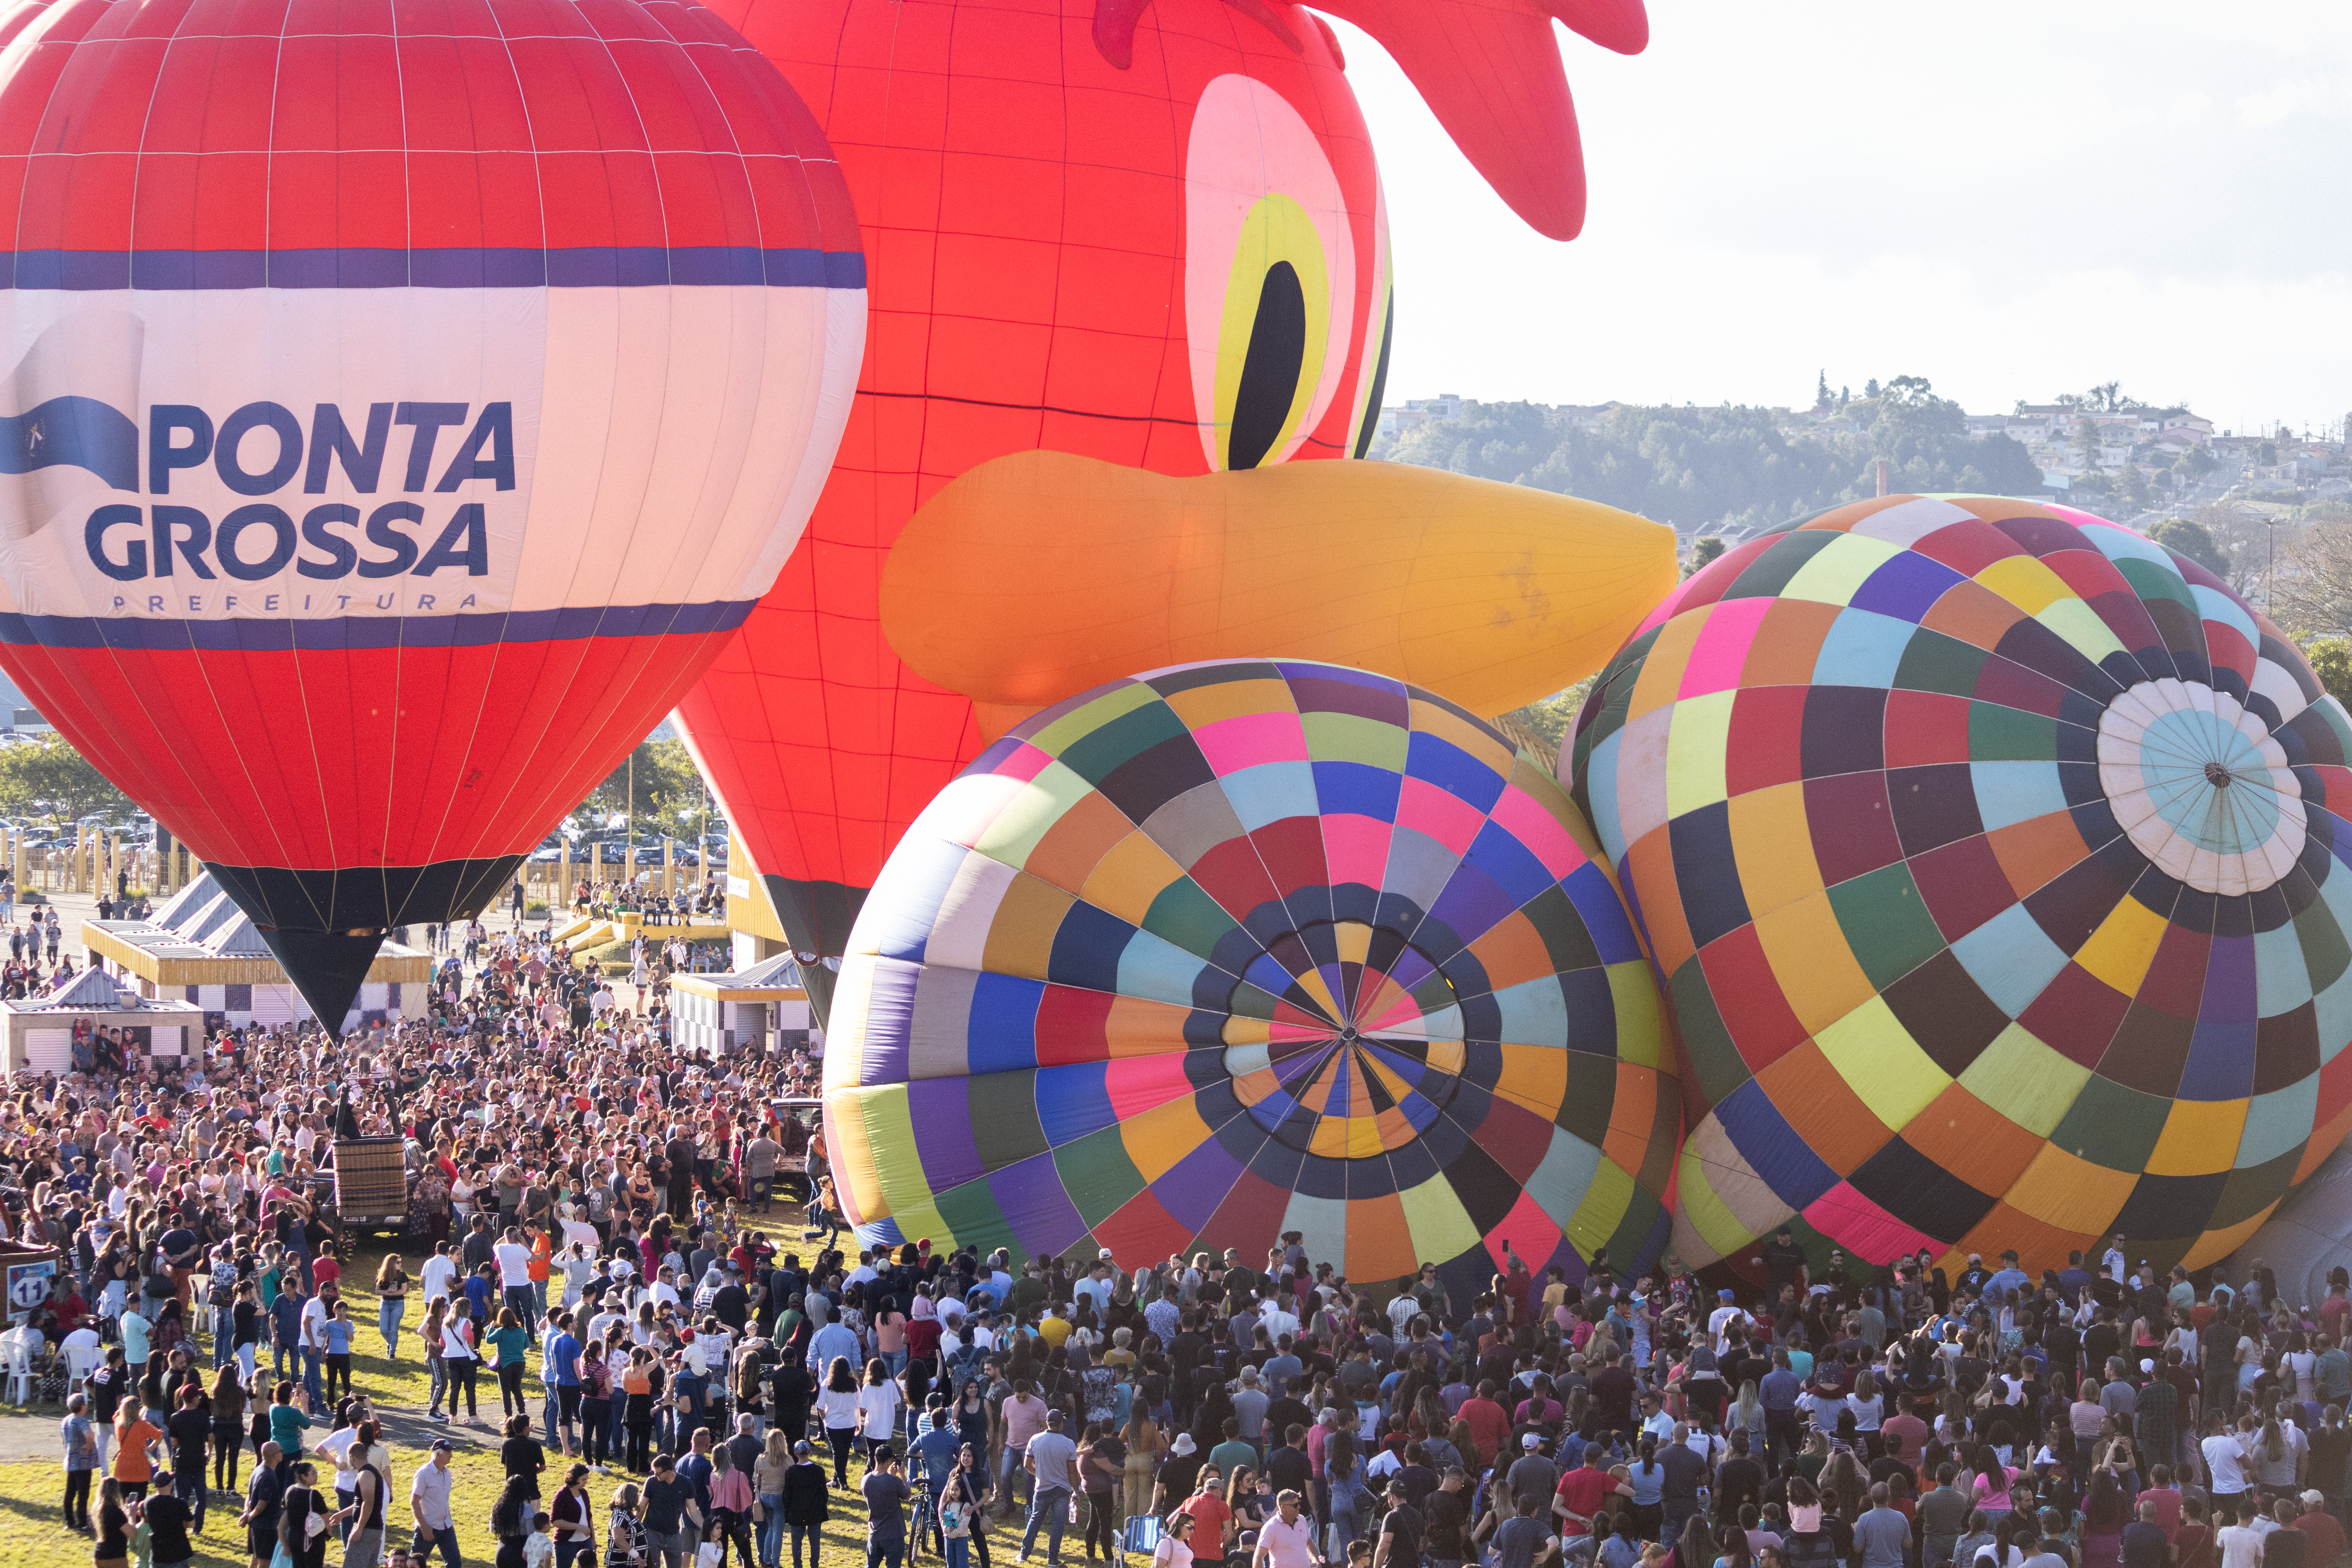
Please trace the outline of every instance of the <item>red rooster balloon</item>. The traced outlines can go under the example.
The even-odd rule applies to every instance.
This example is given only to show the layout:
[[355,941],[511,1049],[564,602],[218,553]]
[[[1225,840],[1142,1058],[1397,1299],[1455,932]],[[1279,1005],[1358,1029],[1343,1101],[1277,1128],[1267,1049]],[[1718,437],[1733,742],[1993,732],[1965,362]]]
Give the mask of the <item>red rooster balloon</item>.
[[[1120,671],[1190,658],[1298,652],[1413,676],[1412,661],[1339,638],[1268,647],[1264,623],[1191,640],[1131,628],[1168,618],[1160,573],[1121,570],[1145,512],[1181,555],[1205,510],[1258,589],[1308,584],[1349,549],[1343,501],[1300,523],[1298,489],[1231,483],[1299,459],[1361,457],[1378,415],[1392,319],[1384,214],[1372,152],[1332,29],[1314,14],[1279,0],[1045,0],[984,6],[958,0],[719,0],[717,6],[803,93],[839,156],[866,234],[871,312],[865,361],[846,436],[804,538],[742,632],[677,710],[681,724],[800,952],[836,957],[876,873],[910,821],[984,742],[1022,714]],[[1328,6],[1389,47],[1475,164],[1528,222],[1555,238],[1579,231],[1585,204],[1580,153],[1551,21],[1626,53],[1647,41],[1639,0],[1345,0]],[[1003,616],[1031,643],[977,660],[928,645],[952,552],[926,555],[927,584],[893,551],[942,489],[981,487],[979,538],[1025,527],[1053,545],[1021,557],[1044,597],[1058,587],[1066,618],[1045,628],[1020,605]],[[1500,611],[1466,604],[1447,647],[1513,675],[1448,697],[1511,706],[1560,684],[1559,648],[1529,658],[1560,576],[1553,561],[1524,574],[1527,603]],[[1481,527],[1503,556],[1534,538],[1496,539],[1493,500],[1452,476],[1397,468],[1379,500],[1427,540]],[[1610,647],[1673,581],[1670,543],[1625,534],[1616,619],[1600,628]],[[1033,668],[1038,637],[1061,645],[1050,669]],[[828,1005],[830,977],[812,965],[813,995]],[[1201,489],[1168,499],[1168,476]]]

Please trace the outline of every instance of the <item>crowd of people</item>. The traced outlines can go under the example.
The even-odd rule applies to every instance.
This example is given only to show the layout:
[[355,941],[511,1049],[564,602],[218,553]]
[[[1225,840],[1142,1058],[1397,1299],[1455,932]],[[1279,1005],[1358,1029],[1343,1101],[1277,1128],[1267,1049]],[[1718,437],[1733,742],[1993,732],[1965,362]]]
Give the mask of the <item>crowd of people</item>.
[[[2352,1301],[2340,1274],[2319,1300],[2295,1300],[2263,1268],[2235,1281],[2148,1267],[2121,1236],[2102,1255],[2029,1274],[2015,1258],[1816,1259],[1784,1231],[1716,1289],[1669,1260],[1632,1279],[1601,1260],[1530,1263],[1499,1244],[1491,1278],[1430,1266],[1399,1280],[1351,1281],[1290,1236],[1261,1258],[1206,1251],[1126,1269],[1108,1252],[1021,1259],[924,1244],[858,1251],[778,1200],[828,1190],[823,1135],[792,1112],[821,1068],[799,1052],[688,1061],[665,1039],[658,1008],[589,1002],[611,989],[541,936],[472,930],[451,946],[429,1019],[332,1043],[313,1029],[230,1033],[173,1078],[86,1072],[16,1088],[0,1109],[0,1183],[20,1242],[63,1251],[67,1276],[39,1321],[69,1367],[61,1510],[101,1563],[186,1562],[211,1510],[234,1508],[255,1568],[430,1563],[655,1568],[812,1568],[827,1522],[862,1524],[869,1568],[928,1550],[955,1568],[1149,1554],[1171,1568],[2330,1568],[2344,1552]],[[348,1276],[327,1170],[338,1134],[401,1135],[414,1173],[406,1243]],[[486,1426],[505,1480],[487,1519],[456,1517],[452,1464]],[[380,1346],[386,1361],[425,1364],[424,1408],[379,1408],[353,1371]]]

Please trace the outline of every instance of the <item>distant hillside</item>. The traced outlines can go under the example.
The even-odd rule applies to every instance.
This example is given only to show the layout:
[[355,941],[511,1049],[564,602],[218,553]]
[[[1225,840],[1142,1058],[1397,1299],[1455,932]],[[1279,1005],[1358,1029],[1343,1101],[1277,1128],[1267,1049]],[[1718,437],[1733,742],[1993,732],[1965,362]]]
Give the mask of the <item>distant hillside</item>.
[[1730,405],[1710,408],[1619,405],[1589,427],[1527,403],[1465,404],[1460,417],[1436,421],[1375,442],[1370,455],[1528,486],[1611,504],[1675,526],[1685,533],[1767,526],[1875,493],[1874,459],[1887,458],[1894,491],[2039,495],[2042,474],[2022,444],[2000,435],[1971,440],[1959,405],[1927,394],[1922,382],[1909,400],[1877,399],[1865,429],[1790,436],[1771,409]]

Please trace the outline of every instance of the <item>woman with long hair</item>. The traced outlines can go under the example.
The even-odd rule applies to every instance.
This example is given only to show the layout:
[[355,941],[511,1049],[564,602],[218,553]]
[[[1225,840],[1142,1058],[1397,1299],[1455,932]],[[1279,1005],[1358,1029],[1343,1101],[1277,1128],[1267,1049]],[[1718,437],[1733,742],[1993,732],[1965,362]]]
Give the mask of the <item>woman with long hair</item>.
[[448,1392],[448,1374],[443,1346],[449,1301],[444,1295],[436,1294],[427,1299],[425,1317],[420,1326],[420,1340],[425,1355],[429,1389],[427,1420],[441,1419],[440,1408],[445,1393]]
[[1765,1417],[1757,1380],[1751,1378],[1741,1381],[1737,1397],[1724,1417],[1727,1441],[1730,1431],[1745,1431],[1748,1434],[1750,1454],[1760,1456],[1765,1453]]
[[1083,1429],[1075,1464],[1085,1505],[1084,1551],[1088,1561],[1095,1560],[1097,1541],[1104,1559],[1115,1562],[1118,1553],[1118,1493],[1123,1479],[1125,1449],[1108,1422],[1088,1421]]
[[1179,1512],[1169,1517],[1159,1545],[1151,1558],[1152,1568],[1191,1568],[1196,1558],[1190,1542],[1196,1521],[1190,1513]]
[[464,1296],[451,1300],[449,1312],[442,1326],[442,1351],[448,1384],[449,1416],[454,1423],[459,1394],[463,1394],[467,1409],[464,1420],[469,1424],[478,1419],[477,1378],[480,1364],[478,1332]]
[[712,1470],[707,1480],[710,1502],[710,1520],[703,1539],[719,1544],[722,1568],[731,1543],[737,1568],[753,1568],[754,1558],[751,1518],[755,1495],[751,1475],[735,1465],[728,1443],[715,1444],[711,1455]]
[[652,1433],[656,1423],[653,1377],[656,1370],[652,1350],[640,1344],[630,1349],[628,1361],[621,1377],[626,1441],[623,1465],[630,1471],[642,1474],[649,1471]]
[[1867,1485],[1853,1451],[1848,1448],[1833,1452],[1822,1471],[1819,1486],[1826,1508],[1849,1526],[1857,1521],[1867,1507]]
[[[1713,1568],[1750,1568],[1752,1560],[1747,1531],[1736,1522],[1724,1526],[1719,1538],[1719,1551],[1714,1561]],[[1705,1522],[1702,1517],[1695,1515],[1685,1531],[1685,1541],[1689,1541],[1692,1530],[1699,1531],[1702,1552],[1705,1536]]]
[[869,1473],[878,1465],[878,1452],[888,1446],[898,1434],[900,1412],[905,1405],[905,1395],[891,1373],[887,1363],[878,1355],[869,1360],[863,1385],[856,1391],[860,1429]]
[[1354,1435],[1344,1427],[1332,1433],[1325,1444],[1325,1471],[1328,1491],[1327,1521],[1331,1532],[1332,1542],[1325,1548],[1327,1561],[1346,1563],[1346,1547],[1370,1521],[1371,1499],[1365,1482],[1363,1461],[1358,1456]]
[[387,1253],[377,1273],[374,1286],[379,1300],[379,1329],[384,1342],[386,1360],[396,1362],[398,1339],[411,1287],[401,1254],[397,1250]]
[[2299,1430],[2294,1443],[2290,1443],[2275,1413],[2265,1418],[2259,1438],[2254,1442],[2252,1455],[2253,1479],[2266,1503],[2298,1494],[2300,1464],[2304,1450],[2304,1439]]
[[1847,1412],[1853,1416],[1857,1436],[1866,1442],[1878,1433],[1887,1411],[1877,1384],[1871,1371],[1865,1366],[1857,1375],[1853,1390],[1847,1397]]
[[2080,1568],[2121,1568],[2121,1532],[2131,1513],[2132,1502],[2124,1496],[2114,1471],[2104,1463],[2092,1471],[2083,1510],[2080,1545]]
[[815,1411],[823,1419],[826,1439],[834,1454],[834,1485],[836,1489],[849,1490],[848,1462],[861,1426],[860,1385],[846,1356],[835,1356],[815,1401]]
[[760,1568],[777,1568],[782,1548],[783,1520],[782,1514],[785,1477],[793,1461],[791,1441],[780,1427],[771,1427],[766,1433],[761,1453],[754,1465],[751,1484],[761,1512],[755,1534]]
[[1662,1493],[1664,1481],[1664,1467],[1656,1458],[1657,1436],[1646,1431],[1640,1436],[1634,1458],[1627,1468],[1632,1498],[1622,1515],[1647,1539],[1655,1539],[1663,1521]]
[[970,1521],[971,1545],[980,1568],[990,1568],[987,1531],[990,1518],[988,1505],[994,1486],[987,1462],[988,1446],[984,1440],[979,1442],[966,1441],[959,1450],[954,1476],[971,1501],[972,1510]]
[[1414,1440],[1444,1436],[1450,1432],[1452,1423],[1437,1388],[1433,1384],[1424,1384],[1418,1391],[1408,1419],[1407,1435]]
[[1153,1480],[1159,1464],[1162,1444],[1160,1435],[1145,1400],[1139,1396],[1132,1401],[1129,1421],[1120,1436],[1126,1451],[1122,1477],[1121,1507],[1123,1516],[1131,1517],[1149,1512]]
[[555,1547],[554,1568],[574,1568],[574,1564],[583,1563],[593,1568],[595,1558],[595,1531],[593,1503],[587,1485],[592,1467],[581,1462],[569,1466],[563,1484],[551,1502],[550,1512]]
[[[1715,1568],[1715,1540],[1707,1530],[1707,1515],[1691,1513],[1691,1519],[1682,1526],[1682,1534],[1675,1538],[1675,1568]],[[1600,1540],[1600,1519],[1594,1519],[1595,1540]]]
[[93,1568],[126,1568],[129,1555],[131,1524],[122,1483],[110,1475],[100,1483],[99,1506],[94,1518],[96,1538],[93,1548]]
[[605,1344],[592,1335],[583,1344],[578,1366],[583,1457],[593,1469],[602,1472],[610,1454],[613,1383],[612,1371],[604,1357]]
[[247,1398],[235,1361],[229,1361],[215,1369],[210,1391],[215,1489],[234,1494],[238,1490],[238,1459],[244,1443],[247,1420]]
[[488,1521],[498,1542],[494,1568],[525,1568],[525,1547],[538,1507],[535,1481],[527,1487],[525,1477],[509,1475],[493,1506]]
[[[281,1500],[278,1543],[292,1568],[323,1568],[326,1547],[331,1533],[326,1525],[334,1510],[318,1490],[316,1466],[305,1460],[291,1466],[291,1482]],[[516,1558],[516,1568],[520,1568],[520,1557]]]
[[1981,1444],[1973,1448],[1971,1463],[1975,1472],[1973,1505],[1986,1512],[1998,1525],[2011,1510],[2011,1485],[2018,1478],[2015,1467],[2004,1466],[1990,1444]]
[[940,1489],[936,1503],[936,1517],[942,1542],[946,1568],[969,1568],[971,1543],[977,1530],[980,1510],[966,1479],[971,1473],[961,1464],[951,1469]]
[[497,1326],[483,1335],[484,1343],[497,1348],[496,1373],[499,1387],[502,1418],[518,1413],[529,1418],[529,1404],[521,1387],[530,1336],[514,1308],[502,1306],[498,1312]]

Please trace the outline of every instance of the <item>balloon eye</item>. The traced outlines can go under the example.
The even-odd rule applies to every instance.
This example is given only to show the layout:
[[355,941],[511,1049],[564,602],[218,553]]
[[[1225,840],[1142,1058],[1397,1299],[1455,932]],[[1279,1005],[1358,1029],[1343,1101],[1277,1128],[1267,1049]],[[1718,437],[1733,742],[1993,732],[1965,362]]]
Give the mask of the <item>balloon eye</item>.
[[1233,468],[1253,468],[1278,441],[1297,397],[1299,374],[1306,351],[1306,303],[1296,269],[1287,260],[1276,263],[1265,275],[1234,400],[1228,448]]
[[1315,133],[1277,90],[1255,79],[1231,74],[1212,80],[1197,105],[1186,151],[1186,323],[1196,410],[1208,464],[1213,469],[1245,469],[1287,459],[1328,409],[1346,363],[1356,299],[1356,258],[1339,183]]
[[1371,308],[1368,320],[1370,337],[1360,355],[1352,425],[1355,433],[1349,456],[1365,458],[1377,431],[1394,334],[1394,289],[1384,191],[1376,187],[1377,201],[1374,211]]
[[1328,279],[1315,227],[1294,199],[1277,193],[1260,199],[1244,222],[1232,268],[1220,337],[1216,399],[1219,427],[1224,437],[1227,468],[1255,468],[1296,431],[1320,380],[1331,310]]
[[1350,455],[1359,459],[1365,458],[1377,432],[1394,332],[1394,300],[1392,284],[1378,307],[1378,333],[1373,352],[1365,356],[1371,367],[1363,397],[1360,400],[1357,434]]

